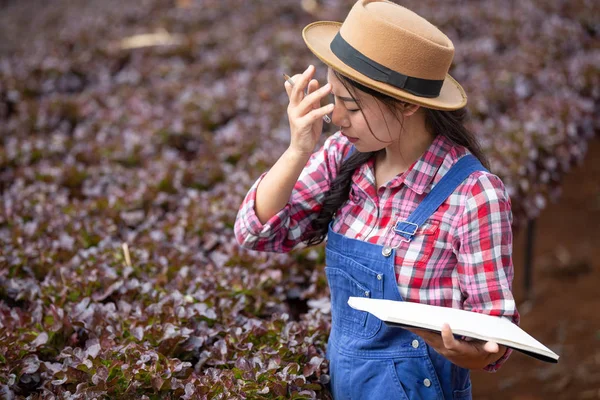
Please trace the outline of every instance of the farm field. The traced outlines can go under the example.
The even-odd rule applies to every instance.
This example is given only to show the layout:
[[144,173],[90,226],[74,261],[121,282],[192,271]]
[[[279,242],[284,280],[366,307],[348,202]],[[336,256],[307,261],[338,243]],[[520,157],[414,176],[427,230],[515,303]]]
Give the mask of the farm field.
[[[322,82],[326,69],[308,52],[299,32],[314,20],[342,20],[354,0],[149,0],[130,2],[115,0],[0,0],[0,398],[77,399],[331,398],[326,389],[328,367],[324,354],[331,316],[324,311],[329,293],[325,279],[323,246],[283,254],[262,254],[239,248],[233,236],[233,224],[241,200],[257,177],[273,164],[290,142],[282,73],[293,74],[313,63]],[[493,171],[503,179],[513,202],[515,240],[515,290],[525,329],[563,356],[557,366],[546,364],[515,354],[497,374],[474,373],[474,394],[477,399],[600,399],[600,330],[598,285],[600,281],[600,137],[600,61],[598,1],[535,0],[503,2],[408,0],[404,4],[435,22],[457,45],[452,73],[469,93],[470,128],[478,134]],[[524,227],[529,218],[537,218],[533,297],[528,301],[523,290]]]

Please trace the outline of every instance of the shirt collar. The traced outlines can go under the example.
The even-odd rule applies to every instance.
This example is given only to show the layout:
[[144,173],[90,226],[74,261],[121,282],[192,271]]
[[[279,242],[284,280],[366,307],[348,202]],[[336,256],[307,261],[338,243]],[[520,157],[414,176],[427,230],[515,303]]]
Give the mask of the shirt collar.
[[417,161],[411,165],[408,170],[401,174],[391,181],[389,187],[394,187],[403,183],[412,190],[419,194],[423,194],[437,174],[437,172],[454,145],[451,140],[442,135],[437,135],[429,147]]

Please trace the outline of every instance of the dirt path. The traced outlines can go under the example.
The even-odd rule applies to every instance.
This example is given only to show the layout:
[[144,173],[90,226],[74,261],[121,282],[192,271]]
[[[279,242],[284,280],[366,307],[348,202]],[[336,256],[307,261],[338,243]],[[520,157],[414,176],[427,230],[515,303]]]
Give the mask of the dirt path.
[[473,373],[474,395],[475,399],[600,399],[600,174],[600,137],[596,137],[591,143],[584,163],[565,176],[562,187],[563,191],[558,203],[549,205],[537,219],[532,300],[526,302],[523,288],[525,231],[516,232],[514,252],[515,275],[514,288],[522,319],[521,326],[561,356],[559,364],[547,364],[517,353],[513,354],[505,366],[497,374]]

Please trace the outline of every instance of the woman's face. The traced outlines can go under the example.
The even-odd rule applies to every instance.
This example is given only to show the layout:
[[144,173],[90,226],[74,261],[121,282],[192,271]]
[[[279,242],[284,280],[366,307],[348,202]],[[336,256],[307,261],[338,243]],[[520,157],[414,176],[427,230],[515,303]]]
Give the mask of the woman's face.
[[[358,90],[354,90],[353,94],[359,104],[354,101],[342,83],[329,68],[327,75],[328,82],[332,85],[332,94],[334,98],[335,106],[331,116],[333,124],[339,126],[341,131],[353,143],[359,152],[372,152],[380,150],[399,140],[402,129],[401,123],[395,115],[384,105],[371,96]],[[366,119],[370,122],[368,126]],[[358,108],[362,108],[362,113]]]

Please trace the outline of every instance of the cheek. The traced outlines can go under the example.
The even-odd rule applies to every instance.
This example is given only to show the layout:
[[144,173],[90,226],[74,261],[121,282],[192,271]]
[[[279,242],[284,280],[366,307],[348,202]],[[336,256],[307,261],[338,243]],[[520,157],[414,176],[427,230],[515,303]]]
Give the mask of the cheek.
[[399,123],[396,119],[379,117],[380,118],[374,118],[371,123],[371,126],[376,135],[383,141],[396,141],[400,139],[401,131],[401,127]]
[[359,112],[359,116],[350,119],[352,125],[353,131],[357,133],[357,135],[361,137],[361,139],[368,143],[376,143],[377,141],[374,135],[377,135],[378,129],[378,121],[369,120],[369,125],[363,116]]
[[399,137],[401,130],[401,123],[396,117],[387,115],[389,116],[386,117],[387,125],[392,136],[396,139]]
[[353,127],[354,127],[362,132],[365,132],[370,133],[369,131],[369,127],[364,117],[361,112],[357,112],[353,113],[348,113],[348,116]]

